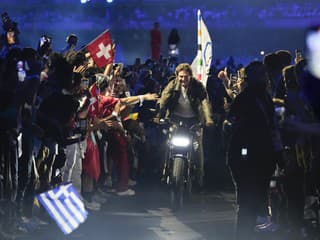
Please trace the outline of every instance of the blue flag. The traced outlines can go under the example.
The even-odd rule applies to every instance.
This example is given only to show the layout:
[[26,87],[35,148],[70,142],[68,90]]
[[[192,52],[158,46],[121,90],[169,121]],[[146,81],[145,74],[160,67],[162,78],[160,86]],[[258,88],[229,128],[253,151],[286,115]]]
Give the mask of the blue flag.
[[72,185],[71,183],[67,183],[69,184],[61,185],[58,187],[38,195],[36,197],[41,204],[55,221],[63,232],[65,234],[70,234],[74,230],[82,223],[86,220],[88,213],[85,209],[84,205],[79,194]]

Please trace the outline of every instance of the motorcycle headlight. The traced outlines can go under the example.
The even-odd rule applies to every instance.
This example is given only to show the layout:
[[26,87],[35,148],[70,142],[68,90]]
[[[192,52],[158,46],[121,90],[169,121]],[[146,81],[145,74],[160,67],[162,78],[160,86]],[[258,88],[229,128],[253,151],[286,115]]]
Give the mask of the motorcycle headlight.
[[190,145],[190,139],[188,137],[182,136],[174,136],[171,140],[171,142],[174,146],[179,147],[186,147]]

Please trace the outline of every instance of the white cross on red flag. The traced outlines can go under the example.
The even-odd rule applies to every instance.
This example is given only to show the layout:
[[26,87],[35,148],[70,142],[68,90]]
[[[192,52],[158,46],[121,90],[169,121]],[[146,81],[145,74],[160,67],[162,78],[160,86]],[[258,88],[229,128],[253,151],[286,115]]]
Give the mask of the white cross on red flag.
[[107,30],[102,33],[96,38],[87,45],[87,50],[90,52],[91,56],[98,67],[103,67],[112,62],[113,62],[114,58],[114,51],[112,47],[112,42],[109,30]]

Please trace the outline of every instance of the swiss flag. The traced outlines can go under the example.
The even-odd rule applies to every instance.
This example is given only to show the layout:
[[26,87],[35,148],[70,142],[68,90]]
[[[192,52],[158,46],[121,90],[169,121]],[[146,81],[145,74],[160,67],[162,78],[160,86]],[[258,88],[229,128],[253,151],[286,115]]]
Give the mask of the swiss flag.
[[112,62],[113,62],[114,58],[114,53],[112,47],[112,42],[109,30],[107,30],[102,33],[96,38],[87,45],[87,50],[90,52],[91,56],[98,67],[103,67]]
[[91,95],[90,101],[89,112],[89,116],[93,119],[99,112],[99,104],[98,99],[99,91],[96,85],[96,83],[95,83],[90,87],[89,91]]

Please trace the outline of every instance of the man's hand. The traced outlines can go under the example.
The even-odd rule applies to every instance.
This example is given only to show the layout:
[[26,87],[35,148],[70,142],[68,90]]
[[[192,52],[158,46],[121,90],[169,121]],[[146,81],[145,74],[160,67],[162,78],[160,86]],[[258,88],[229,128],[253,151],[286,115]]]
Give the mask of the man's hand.
[[82,74],[86,71],[87,67],[88,66],[81,65],[77,67],[75,66],[74,65],[73,72]]
[[221,70],[218,74],[218,78],[220,78],[222,80],[225,87],[228,88],[230,87],[230,81],[228,77],[227,71],[227,67],[225,68],[223,69],[225,70]]
[[85,55],[85,56],[87,59],[91,58],[91,56],[90,52],[86,52]]
[[214,121],[210,119],[211,120],[207,120],[205,124],[206,127],[210,127],[214,125]]

